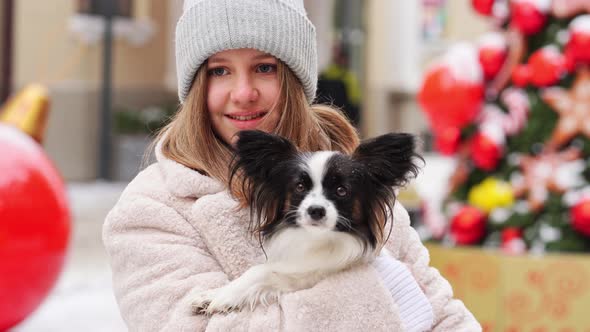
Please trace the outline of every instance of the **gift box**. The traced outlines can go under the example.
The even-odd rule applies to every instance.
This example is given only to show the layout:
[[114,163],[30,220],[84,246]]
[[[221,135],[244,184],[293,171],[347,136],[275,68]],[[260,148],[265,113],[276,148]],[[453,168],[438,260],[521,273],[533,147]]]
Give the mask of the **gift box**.
[[546,331],[573,332],[577,331],[590,332],[590,256],[582,254],[565,254],[525,255],[511,256],[495,250],[486,250],[482,248],[450,247],[430,243],[426,245],[430,252],[432,266],[438,269],[443,276],[451,283],[455,296],[463,301],[468,309],[473,313],[486,332],[537,332]]

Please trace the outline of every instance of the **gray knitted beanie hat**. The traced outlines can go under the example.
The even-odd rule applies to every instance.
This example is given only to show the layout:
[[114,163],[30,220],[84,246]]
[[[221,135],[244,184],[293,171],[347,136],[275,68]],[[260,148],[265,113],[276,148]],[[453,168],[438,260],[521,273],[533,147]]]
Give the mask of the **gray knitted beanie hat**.
[[317,82],[317,56],[315,28],[308,18],[302,0],[185,0],[182,15],[177,24],[176,31],[176,57],[179,98],[182,103],[187,96],[197,70],[211,55],[224,50],[246,48],[252,48],[271,54],[284,62],[300,80],[309,104],[315,97]]

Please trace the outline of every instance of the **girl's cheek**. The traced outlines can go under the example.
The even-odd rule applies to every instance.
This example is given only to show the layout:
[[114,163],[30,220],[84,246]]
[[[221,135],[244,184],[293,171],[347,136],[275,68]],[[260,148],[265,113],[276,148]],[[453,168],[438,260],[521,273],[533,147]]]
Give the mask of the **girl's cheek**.
[[280,91],[280,89],[278,80],[274,80],[276,81],[271,81],[265,82],[261,85],[263,88],[263,92],[268,100],[273,100],[278,99]]
[[210,111],[214,111],[218,108],[219,108],[223,101],[225,93],[223,87],[218,84],[211,84],[208,86],[207,93],[207,105]]

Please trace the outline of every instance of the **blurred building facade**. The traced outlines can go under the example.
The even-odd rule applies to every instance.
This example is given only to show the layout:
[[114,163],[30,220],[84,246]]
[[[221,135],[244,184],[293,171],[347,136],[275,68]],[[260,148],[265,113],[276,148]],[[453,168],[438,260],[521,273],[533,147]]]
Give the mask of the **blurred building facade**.
[[[97,176],[103,45],[102,41],[104,28],[103,20],[98,16],[80,12],[86,1],[68,0],[40,1],[30,0],[14,1],[13,14],[14,18],[13,57],[13,73],[12,86],[14,92],[31,82],[42,83],[49,88],[52,103],[44,146],[66,179],[71,180],[90,180]],[[115,18],[113,28],[114,39],[113,52],[113,105],[127,105],[131,107],[140,108],[175,94],[167,78],[167,72],[172,71],[168,51],[170,35],[168,30],[169,12],[172,6],[170,1],[133,0],[129,16]]]
[[[425,122],[414,99],[425,64],[453,42],[460,40],[472,40],[488,29],[487,25],[470,10],[470,1],[440,0],[402,1],[380,0],[304,0],[309,16],[317,28],[320,72],[330,64],[335,39],[346,42],[351,58],[351,69],[358,77],[362,92],[361,120],[359,127],[362,135],[367,137],[395,130],[419,133],[425,130]],[[49,1],[20,0],[13,1],[12,20],[11,84],[13,93],[30,83],[42,83],[50,89],[52,105],[45,141],[45,148],[67,180],[91,180],[97,178],[100,125],[104,20],[99,16],[88,12],[88,0],[55,0]],[[152,105],[176,99],[176,87],[174,48],[174,27],[182,8],[182,0],[121,0],[128,10],[113,20],[113,106],[140,110]],[[424,21],[429,7],[439,7],[443,19],[437,36],[424,38]]]

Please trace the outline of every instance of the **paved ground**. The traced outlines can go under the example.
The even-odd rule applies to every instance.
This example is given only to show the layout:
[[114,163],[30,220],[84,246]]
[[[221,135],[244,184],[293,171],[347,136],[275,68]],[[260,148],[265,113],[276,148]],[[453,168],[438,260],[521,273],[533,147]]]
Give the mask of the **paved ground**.
[[110,270],[107,258],[101,242],[101,229],[104,218],[110,209],[114,205],[125,185],[120,183],[112,183],[94,182],[92,183],[70,183],[68,188],[73,218],[73,233],[68,256],[63,272],[54,289],[39,308],[25,321],[14,329],[13,332],[67,332],[74,331],[97,332],[110,332],[127,331],[119,315],[115,300],[111,288]]

